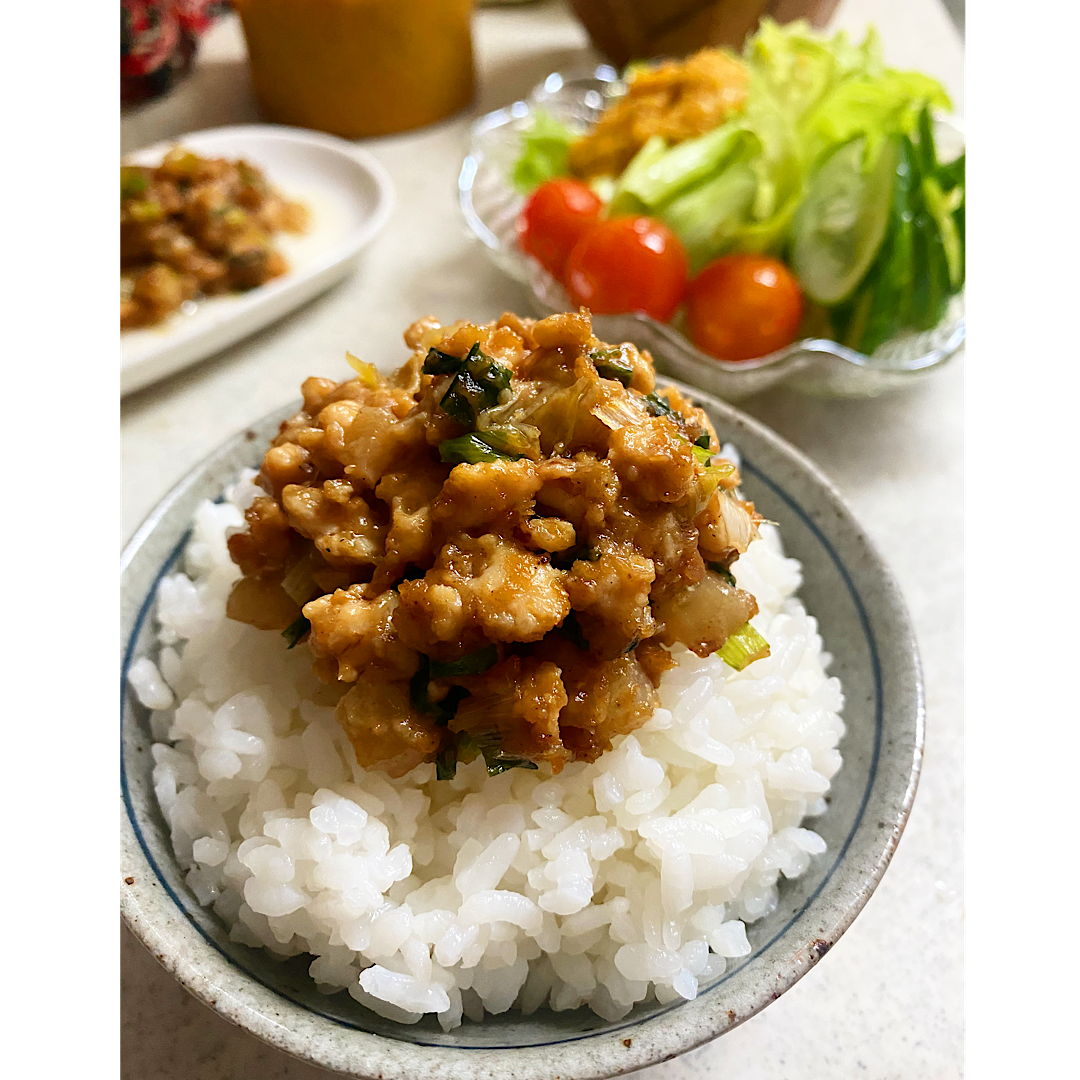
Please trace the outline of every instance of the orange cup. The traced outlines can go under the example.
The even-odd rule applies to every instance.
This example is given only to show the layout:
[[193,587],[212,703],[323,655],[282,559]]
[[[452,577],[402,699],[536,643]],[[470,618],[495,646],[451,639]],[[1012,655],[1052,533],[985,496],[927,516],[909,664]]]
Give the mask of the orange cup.
[[233,0],[244,30],[255,92],[263,111],[275,122],[320,130],[351,139],[401,132],[440,120],[469,105],[474,91],[471,21],[474,0]]

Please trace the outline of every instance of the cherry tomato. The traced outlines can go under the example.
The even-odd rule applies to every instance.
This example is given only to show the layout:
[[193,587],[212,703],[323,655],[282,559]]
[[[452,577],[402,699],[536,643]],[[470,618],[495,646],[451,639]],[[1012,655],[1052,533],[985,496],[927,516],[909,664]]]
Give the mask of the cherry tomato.
[[717,260],[705,267],[689,286],[687,297],[687,312],[690,334],[696,345],[711,355],[724,360],[744,360],[766,355],[795,341],[803,312],[803,296],[795,277],[785,265],[777,260],[754,254],[733,254]]
[[572,300],[599,315],[641,311],[665,323],[672,317],[682,300],[687,284],[687,258],[681,243],[665,225],[647,217],[623,217],[600,222],[588,230],[575,246],[567,263],[564,282]]
[[585,231],[598,220],[603,204],[595,192],[582,182],[566,179],[555,179],[540,185],[530,196],[518,217],[516,226],[520,247],[527,253],[533,256],[554,276],[561,279],[569,253]]

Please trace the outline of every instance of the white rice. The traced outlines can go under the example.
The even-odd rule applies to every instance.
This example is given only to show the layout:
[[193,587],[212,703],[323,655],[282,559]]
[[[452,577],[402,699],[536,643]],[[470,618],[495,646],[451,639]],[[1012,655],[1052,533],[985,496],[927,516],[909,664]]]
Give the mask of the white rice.
[[459,768],[455,780],[436,782],[433,765],[422,765],[401,780],[360,768],[311,667],[306,645],[286,652],[280,637],[226,619],[224,603],[237,573],[225,544],[257,491],[247,470],[222,503],[199,506],[183,572],[164,578],[158,595],[160,654],[131,665],[130,682],[152,714],[155,789],[190,890],[224,920],[234,940],[283,956],[311,953],[310,975],[327,994],[343,990],[384,1017],[410,1024],[433,1012],[445,1030],[489,1013],[589,1007],[606,1020],[622,1018],[639,1001],[688,999],[750,950],[744,925],[775,908],[779,876],[800,876],[826,843],[800,822],[825,810],[824,796],[840,764],[842,692],[837,678],[829,678],[816,624],[795,597],[801,567],[783,556],[777,530],[768,524],[734,568],[740,586],[755,594],[761,611],[754,621],[773,653],[736,674],[715,656],[703,661],[684,649],[658,689],[662,708],[594,764],[572,763],[557,777],[520,769],[490,779],[480,761]]

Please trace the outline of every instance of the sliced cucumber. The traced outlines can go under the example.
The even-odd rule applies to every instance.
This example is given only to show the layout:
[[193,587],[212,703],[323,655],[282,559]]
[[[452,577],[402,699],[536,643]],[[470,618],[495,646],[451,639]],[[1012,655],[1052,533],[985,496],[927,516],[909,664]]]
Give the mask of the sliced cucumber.
[[869,355],[881,344],[911,322],[914,290],[914,224],[913,199],[918,198],[914,189],[919,180],[914,149],[909,138],[896,137],[898,153],[890,223],[880,252],[867,276],[866,282],[873,281],[873,299],[860,340],[852,346]]
[[914,285],[912,323],[918,330],[930,330],[939,323],[944,314],[950,292],[950,281],[947,257],[941,235],[932,216],[923,209],[914,217],[914,265],[916,269]]
[[865,138],[859,137],[841,146],[827,158],[811,181],[807,195],[793,222],[791,264],[807,295],[816,302],[825,305],[835,305],[848,298],[859,285],[879,250],[889,221],[890,205],[897,161],[894,140],[885,142],[869,174],[864,174],[862,167],[865,150]]

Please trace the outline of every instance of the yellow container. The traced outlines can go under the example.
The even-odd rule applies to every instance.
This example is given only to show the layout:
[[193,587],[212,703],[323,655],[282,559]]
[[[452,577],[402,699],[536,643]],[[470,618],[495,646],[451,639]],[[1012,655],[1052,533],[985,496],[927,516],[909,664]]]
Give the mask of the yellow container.
[[232,0],[243,24],[255,92],[264,112],[275,122],[320,130],[351,139],[384,135],[415,128],[447,117],[471,103],[474,87],[471,24],[473,0]]

